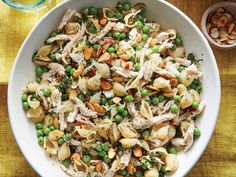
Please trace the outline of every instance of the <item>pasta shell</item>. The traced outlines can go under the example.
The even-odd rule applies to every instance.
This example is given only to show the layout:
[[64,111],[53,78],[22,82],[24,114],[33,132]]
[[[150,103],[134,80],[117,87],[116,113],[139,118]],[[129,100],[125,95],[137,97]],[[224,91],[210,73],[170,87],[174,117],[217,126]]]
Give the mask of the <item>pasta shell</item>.
[[82,172],[86,174],[88,173],[88,168],[87,164],[85,164],[81,159],[80,161],[74,160],[74,168],[75,168],[77,172]]
[[104,78],[109,78],[110,76],[110,71],[109,66],[105,63],[96,63],[95,65],[96,69],[103,79]]
[[145,171],[144,176],[145,177],[159,177],[159,173],[156,167],[153,168],[149,170]]
[[180,107],[183,109],[184,109],[192,105],[193,101],[193,99],[190,93],[189,92],[185,92],[185,93],[182,98],[180,103]]
[[113,89],[114,93],[118,96],[125,96],[127,93],[125,87],[120,84],[121,83],[115,82],[113,85]]
[[50,132],[48,136],[50,140],[54,141],[58,139],[64,135],[64,132],[59,130],[55,130],[51,132]]
[[44,140],[44,148],[47,153],[52,154],[57,154],[58,149],[58,145],[56,141],[52,141],[47,137],[45,137]]
[[154,87],[158,89],[167,88],[165,87],[170,87],[170,83],[169,80],[167,80],[161,77],[158,77],[158,78],[154,80],[153,84],[153,88]]
[[169,50],[169,53],[171,57],[176,58],[183,58],[185,56],[185,52],[184,47],[180,46],[182,47],[178,47],[174,50]]
[[178,162],[177,157],[175,154],[167,154],[165,157],[164,161],[165,161],[166,166],[166,170],[169,171],[175,171],[176,170],[178,166]]
[[28,96],[28,97],[27,101],[29,106],[33,109],[35,110],[39,107],[40,103],[40,102],[36,100],[37,101],[32,101],[32,95]]
[[31,119],[34,123],[38,123],[43,121],[45,116],[45,114],[42,106],[39,106],[35,109],[31,109],[33,108],[28,109],[26,113],[26,116]]
[[138,138],[139,134],[138,133],[133,127],[131,123],[127,122],[123,122],[119,124],[118,127],[119,130],[123,137],[128,138]]
[[99,75],[95,75],[95,76],[87,80],[87,89],[94,90],[96,90],[100,88],[101,82],[100,80],[101,76]]
[[199,93],[195,90],[191,89],[190,91],[189,89],[189,92],[193,99],[193,102],[200,102],[200,97]]
[[96,131],[94,130],[91,129],[93,128],[89,129],[84,129],[80,127],[77,127],[75,128],[79,135],[83,138],[88,138],[96,134]]
[[80,77],[78,81],[79,85],[78,84],[79,89],[82,93],[86,94],[87,90],[87,81],[84,77],[82,78]]
[[168,138],[169,126],[167,125],[165,125],[157,129],[154,129],[151,134],[151,137],[154,139],[164,140]]
[[69,144],[66,142],[63,144],[62,145],[59,149],[58,152],[58,160],[62,161],[70,157],[71,152],[70,151]]
[[27,87],[27,90],[26,91],[31,93],[36,92],[37,88],[39,87],[38,83],[37,83],[34,81],[33,81],[29,83]]
[[120,139],[121,135],[119,129],[118,131],[117,123],[116,125],[115,123],[111,125],[111,128],[109,132],[109,136],[111,143],[115,143],[116,142]]
[[144,117],[148,119],[151,119],[153,116],[151,109],[147,101],[143,100],[142,99],[142,104],[140,108],[140,114]]
[[187,71],[183,71],[180,76],[182,84],[187,87],[188,86],[190,86],[194,79],[195,78],[191,75],[189,75],[185,72]]
[[128,138],[122,138],[124,139],[120,139],[119,141],[122,145],[124,148],[131,148],[136,145],[139,141],[139,140],[135,138],[130,138],[132,139]]
[[186,86],[182,85],[184,84],[179,84],[177,87],[178,88],[178,92],[181,96],[184,92],[188,91],[187,90]]
[[51,53],[52,47],[51,45],[48,45],[44,46],[38,50],[37,55],[38,56],[42,57],[46,57]]
[[169,29],[166,31],[169,35],[169,39],[171,39],[171,40],[176,38],[176,30],[174,29]]
[[96,103],[99,104],[100,104],[101,96],[101,92],[97,92],[97,93],[90,97],[90,101],[88,101],[92,104]]
[[80,27],[80,24],[78,23],[74,23],[70,22],[66,24],[65,27],[66,34],[71,35],[73,35],[77,33]]
[[97,124],[98,130],[97,128],[97,133],[101,136],[107,140],[108,140],[108,135],[110,128],[111,124],[112,126],[112,121],[109,119],[105,119],[103,120],[99,122],[101,123]]

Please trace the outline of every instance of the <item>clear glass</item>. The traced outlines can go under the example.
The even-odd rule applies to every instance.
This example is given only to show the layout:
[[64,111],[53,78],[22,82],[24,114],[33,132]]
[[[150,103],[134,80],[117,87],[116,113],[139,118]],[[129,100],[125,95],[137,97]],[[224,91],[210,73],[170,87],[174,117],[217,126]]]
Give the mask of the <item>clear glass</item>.
[[3,0],[1,1],[8,5],[12,7],[13,8],[20,10],[27,11],[32,11],[45,9],[49,8],[49,7],[53,1],[56,1],[54,0]]

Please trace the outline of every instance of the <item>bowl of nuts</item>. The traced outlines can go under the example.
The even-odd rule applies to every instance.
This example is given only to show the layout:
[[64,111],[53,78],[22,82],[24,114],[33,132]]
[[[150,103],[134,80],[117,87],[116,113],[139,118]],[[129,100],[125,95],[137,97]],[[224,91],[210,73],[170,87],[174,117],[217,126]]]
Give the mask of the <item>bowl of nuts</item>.
[[235,47],[236,47],[236,3],[232,2],[222,2],[216,3],[207,8],[202,17],[201,26],[202,31],[205,36],[210,43],[215,46],[222,49],[231,49]]

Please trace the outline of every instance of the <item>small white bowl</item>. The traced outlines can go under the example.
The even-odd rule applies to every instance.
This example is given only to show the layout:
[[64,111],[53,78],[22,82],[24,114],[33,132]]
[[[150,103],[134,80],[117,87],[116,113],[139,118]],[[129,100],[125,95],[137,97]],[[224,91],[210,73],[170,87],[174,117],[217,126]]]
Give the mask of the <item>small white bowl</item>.
[[208,7],[206,11],[204,13],[201,20],[201,28],[204,35],[210,43],[218,48],[225,49],[231,49],[236,47],[236,39],[235,42],[233,44],[229,45],[223,45],[219,44],[212,39],[207,32],[206,27],[206,22],[209,15],[211,13],[215,11],[219,8],[221,7],[225,9],[233,15],[236,20],[236,3],[234,2],[228,2],[222,1],[224,2],[219,2],[212,5]]

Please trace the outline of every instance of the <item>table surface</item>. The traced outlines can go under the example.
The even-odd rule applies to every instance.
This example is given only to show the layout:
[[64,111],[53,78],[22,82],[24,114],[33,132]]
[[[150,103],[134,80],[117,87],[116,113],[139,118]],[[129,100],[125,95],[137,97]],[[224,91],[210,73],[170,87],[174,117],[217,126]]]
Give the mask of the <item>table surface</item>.
[[[0,74],[0,143],[0,176],[9,177],[24,177],[22,176],[32,177],[37,175],[22,155],[16,143],[11,130],[8,118],[7,103],[7,83],[13,62],[20,46],[30,30],[43,14],[44,13],[29,14],[14,10],[8,7],[0,1]],[[206,150],[196,165],[187,176],[190,177],[197,177],[201,176],[206,177],[230,177],[235,176],[236,170],[236,134],[233,133],[236,128],[236,49],[230,50],[220,50],[213,47],[213,51],[216,57],[217,63],[219,68],[222,88],[221,107],[215,131],[213,136]],[[206,8],[211,4],[217,2],[217,0],[167,0],[187,14],[199,27],[201,16]]]

